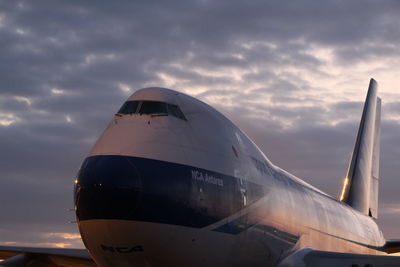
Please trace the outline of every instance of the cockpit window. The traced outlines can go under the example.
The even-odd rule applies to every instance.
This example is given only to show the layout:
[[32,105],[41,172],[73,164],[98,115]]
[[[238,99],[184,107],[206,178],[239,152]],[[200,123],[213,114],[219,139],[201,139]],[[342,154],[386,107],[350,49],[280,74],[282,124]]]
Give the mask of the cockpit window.
[[133,114],[137,112],[138,104],[139,106],[140,101],[128,101],[124,103],[118,112],[118,114]]
[[163,114],[168,115],[167,108],[167,103],[162,102],[150,101],[143,101],[139,112],[141,114]]
[[141,115],[146,114],[146,115],[161,116],[166,116],[170,115],[183,120],[187,120],[180,108],[176,105],[163,102],[155,101],[126,101],[120,109],[117,114],[133,114],[137,113]]
[[168,112],[170,114],[176,117],[186,121],[187,120],[186,118],[180,109],[177,105],[167,104]]

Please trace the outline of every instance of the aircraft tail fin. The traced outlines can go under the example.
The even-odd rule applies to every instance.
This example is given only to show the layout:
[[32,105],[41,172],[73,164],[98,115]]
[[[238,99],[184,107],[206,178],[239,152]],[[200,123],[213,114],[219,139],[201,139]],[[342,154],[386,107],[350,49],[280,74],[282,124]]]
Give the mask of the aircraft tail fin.
[[361,212],[374,218],[378,217],[378,196],[379,182],[380,138],[381,104],[381,100],[377,95],[377,82],[373,79],[371,79],[362,115],[355,145],[347,173],[342,190],[340,200],[348,204]]

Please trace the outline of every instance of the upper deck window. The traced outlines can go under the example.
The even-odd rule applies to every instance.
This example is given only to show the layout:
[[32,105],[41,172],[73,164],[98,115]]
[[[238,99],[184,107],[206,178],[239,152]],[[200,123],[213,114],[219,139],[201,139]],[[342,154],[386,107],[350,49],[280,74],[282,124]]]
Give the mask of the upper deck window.
[[120,109],[117,114],[133,114],[138,113],[141,115],[143,114],[157,116],[166,116],[171,115],[178,118],[186,121],[187,120],[183,113],[177,105],[167,103],[158,101],[126,101]]

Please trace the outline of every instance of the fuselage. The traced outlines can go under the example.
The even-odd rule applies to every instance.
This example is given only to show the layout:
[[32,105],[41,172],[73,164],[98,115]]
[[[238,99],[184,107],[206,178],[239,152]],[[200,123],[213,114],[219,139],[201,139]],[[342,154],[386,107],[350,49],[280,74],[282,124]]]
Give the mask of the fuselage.
[[272,164],[251,140],[229,120],[213,108],[194,98],[172,90],[160,88],[147,88],[135,92],[120,111],[116,114],[83,163],[76,180],[75,195],[76,210],[79,228],[85,245],[99,266],[228,266],[235,265],[258,266],[273,266],[292,251],[305,247],[331,251],[378,254],[385,241],[375,221]]

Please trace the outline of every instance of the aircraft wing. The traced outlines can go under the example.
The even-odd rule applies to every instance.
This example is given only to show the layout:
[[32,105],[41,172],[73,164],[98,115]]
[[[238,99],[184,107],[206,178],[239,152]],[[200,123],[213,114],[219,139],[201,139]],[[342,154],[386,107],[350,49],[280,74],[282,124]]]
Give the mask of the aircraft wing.
[[277,267],[315,267],[322,266],[326,267],[349,266],[362,267],[366,266],[381,267],[400,267],[400,256],[372,255],[348,253],[343,253],[333,252],[314,250],[310,248],[303,248],[291,254],[282,261]]
[[25,266],[35,266],[58,267],[95,267],[97,266],[91,258],[85,249],[75,249],[53,248],[44,248],[22,247],[0,246],[0,259],[5,260],[0,263],[0,267]]
[[400,239],[390,239],[392,240],[387,240],[383,248],[385,252],[390,253],[396,253],[400,252]]

